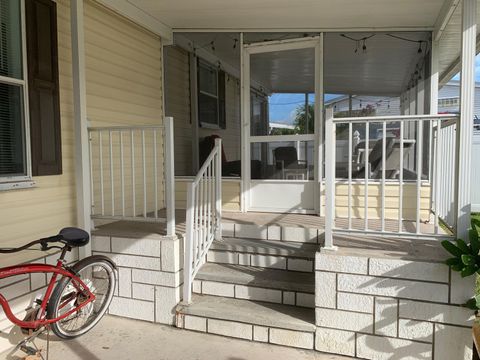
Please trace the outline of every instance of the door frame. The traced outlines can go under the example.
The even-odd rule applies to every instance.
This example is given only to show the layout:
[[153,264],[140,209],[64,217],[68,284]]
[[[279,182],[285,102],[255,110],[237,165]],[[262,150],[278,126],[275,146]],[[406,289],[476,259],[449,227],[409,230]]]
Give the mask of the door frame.
[[[323,75],[324,61],[323,56],[324,50],[324,34],[320,33],[318,36],[306,38],[300,38],[249,44],[244,44],[243,33],[240,34],[241,88],[241,139],[242,149],[241,153],[242,177],[241,212],[247,212],[251,208],[250,199],[250,187],[251,183],[250,162],[250,90],[251,85],[250,76],[250,55],[269,52],[313,48],[315,51],[315,80],[314,84],[315,92],[314,112],[315,124],[315,134],[295,135],[309,139],[313,136],[314,144],[314,213],[320,214],[322,205],[321,197],[322,191],[323,165],[324,121],[324,79]],[[279,140],[287,136],[275,136]]]

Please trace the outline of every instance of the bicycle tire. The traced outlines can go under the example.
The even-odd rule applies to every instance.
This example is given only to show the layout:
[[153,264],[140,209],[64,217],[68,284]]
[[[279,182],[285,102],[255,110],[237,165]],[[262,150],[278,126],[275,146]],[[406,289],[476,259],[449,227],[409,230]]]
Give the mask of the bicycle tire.
[[[81,260],[72,267],[74,273],[81,277],[84,270],[96,266],[105,269],[108,276],[108,290],[106,294],[106,301],[103,302],[93,318],[89,320],[86,326],[79,329],[71,331],[64,328],[62,324],[70,319],[70,316],[57,322],[51,324],[51,328],[54,334],[60,338],[65,339],[73,339],[86,333],[92,329],[100,320],[103,316],[111,303],[114,294],[116,283],[116,275],[114,263],[106,257],[102,256],[94,255]],[[62,299],[62,295],[72,280],[70,277],[64,277],[59,281],[54,290],[47,307],[47,318],[53,319],[59,316],[59,306]],[[77,313],[74,313],[78,319],[80,313],[86,309],[92,303],[91,307],[95,307],[95,303],[98,298],[91,303],[78,311]],[[87,287],[90,284],[86,283]]]

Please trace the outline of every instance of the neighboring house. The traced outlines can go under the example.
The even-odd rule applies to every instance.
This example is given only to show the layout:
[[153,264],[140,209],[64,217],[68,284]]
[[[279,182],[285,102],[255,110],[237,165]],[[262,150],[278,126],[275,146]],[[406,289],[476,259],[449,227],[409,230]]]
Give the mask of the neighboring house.
[[[438,115],[439,85],[461,70],[464,90],[474,89],[473,64],[461,63],[459,59],[473,58],[475,46],[475,0],[386,3],[371,0],[338,2],[282,1],[275,7],[265,0],[253,2],[112,0],[4,0],[0,1],[0,239],[4,248],[56,233],[61,227],[78,226],[92,233],[90,245],[73,251],[72,262],[91,253],[112,257],[118,267],[118,286],[108,313],[213,334],[368,359],[420,358],[425,359],[470,359],[472,351],[471,328],[473,313],[461,305],[472,295],[473,280],[461,278],[442,263],[446,256],[437,240],[465,237],[468,232],[471,148],[455,145],[469,139],[474,106],[471,98],[462,99],[461,115]],[[294,133],[273,134],[268,101],[271,94],[304,94],[306,106],[296,110]],[[13,282],[1,281],[0,292],[12,302],[14,312],[20,317],[47,283],[43,273]],[[36,250],[0,260],[0,266],[36,261],[51,262],[57,257]],[[331,102],[323,103],[324,94],[354,94],[351,110],[347,98],[338,99],[337,115],[351,112],[351,118],[334,116]],[[11,348],[16,332],[2,316],[0,349]],[[445,100],[442,105],[453,106],[456,100]]]
[[[362,96],[352,95],[352,111],[359,110],[369,106],[374,108],[376,116],[400,115],[401,111],[400,106],[400,97]],[[438,109],[439,113],[459,113],[460,83],[458,80],[451,80],[438,90]],[[333,106],[335,113],[342,112],[348,113],[349,109],[349,95],[342,95],[326,102],[326,106]],[[474,112],[475,120],[475,124],[480,123],[480,83],[475,83],[475,108]]]

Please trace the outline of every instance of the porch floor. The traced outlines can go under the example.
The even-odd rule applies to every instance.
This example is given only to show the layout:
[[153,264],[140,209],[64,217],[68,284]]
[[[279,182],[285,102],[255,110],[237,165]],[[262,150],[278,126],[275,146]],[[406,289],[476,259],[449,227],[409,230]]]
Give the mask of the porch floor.
[[[315,215],[288,213],[275,213],[253,212],[244,213],[236,212],[224,212],[222,215],[224,221],[249,224],[264,225],[270,225],[302,227],[324,229],[325,225],[325,218],[320,216]],[[385,219],[385,231],[394,232],[398,231],[399,224],[398,220]],[[416,229],[416,225],[415,221],[403,220],[403,232],[415,233]],[[420,222],[420,231],[425,234],[434,234],[435,229],[433,224]],[[368,229],[372,231],[381,231],[381,223],[380,219],[369,219],[368,224]],[[352,229],[361,231],[364,230],[364,219],[352,219]],[[348,229],[348,219],[344,218],[336,218],[335,223],[336,227],[340,229]],[[444,230],[440,229],[441,233],[445,234]]]
[[[440,262],[445,260],[447,255],[437,240],[427,240],[406,238],[401,236],[382,236],[374,234],[357,233],[359,234],[334,234],[334,245],[339,247],[339,252],[345,254],[399,258],[403,259]],[[223,212],[222,217],[224,222],[230,222],[240,224],[248,224],[262,226],[281,226],[311,228],[319,229],[319,238],[321,239],[324,227],[324,218],[314,215],[278,213],[268,213],[250,212],[246,213],[234,212]],[[119,236],[135,238],[160,238],[166,235],[166,223],[123,221],[116,221],[107,224],[96,226],[95,235]],[[182,236],[185,232],[185,210],[176,210],[176,233]],[[363,220],[355,220],[352,225],[359,230],[363,230]],[[396,229],[399,222],[388,220],[386,228]],[[380,228],[380,220],[370,220],[369,229],[375,229],[374,224]],[[433,234],[433,224],[422,224],[422,230],[429,230]],[[347,219],[337,219],[337,226],[341,227],[342,222],[346,228]],[[414,229],[416,223],[404,221],[410,226]]]
[[[321,353],[311,350],[301,350],[274,345],[234,339],[210,334],[199,333],[158,324],[110,316],[106,316],[92,331],[77,339],[66,341],[62,341],[52,336],[50,344],[50,359],[91,360],[122,360],[145,359],[182,360],[240,360],[255,359],[274,360],[278,359],[287,360],[346,360],[351,358]],[[21,360],[21,352],[13,354],[0,354],[0,358],[10,360]],[[45,339],[37,339],[36,345],[42,348],[46,348]]]

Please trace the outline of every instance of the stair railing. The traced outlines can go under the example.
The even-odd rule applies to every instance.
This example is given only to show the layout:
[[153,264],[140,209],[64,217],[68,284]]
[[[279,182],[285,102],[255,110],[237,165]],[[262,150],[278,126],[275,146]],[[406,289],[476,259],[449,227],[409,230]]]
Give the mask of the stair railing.
[[188,184],[187,193],[186,227],[185,248],[184,275],[184,292],[183,301],[187,304],[191,302],[193,280],[200,267],[205,263],[207,254],[214,239],[221,239],[222,231],[221,223],[222,211],[221,177],[222,171],[222,150],[221,139],[215,139],[215,146],[202,166],[192,183]]

